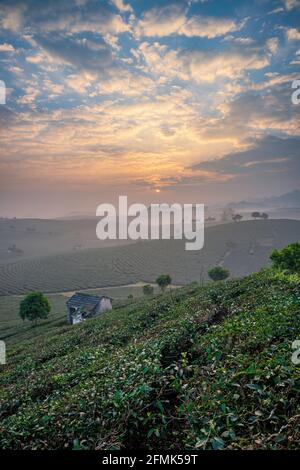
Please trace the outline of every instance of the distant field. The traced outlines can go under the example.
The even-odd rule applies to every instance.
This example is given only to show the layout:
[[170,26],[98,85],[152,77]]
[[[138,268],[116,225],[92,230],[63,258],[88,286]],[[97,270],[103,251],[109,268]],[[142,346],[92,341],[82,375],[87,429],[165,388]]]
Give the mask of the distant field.
[[0,266],[0,295],[21,294],[34,290],[40,290],[47,293],[70,291],[91,288],[118,286],[143,282],[153,282],[158,275],[165,272],[169,273],[172,277],[174,284],[182,285],[195,281],[205,280],[207,271],[209,267],[219,264],[228,268],[233,277],[240,277],[256,271],[267,264],[270,252],[276,247],[281,247],[300,239],[300,221],[290,220],[260,220],[214,226],[206,229],[204,250],[198,251],[185,251],[184,242],[179,240],[138,242],[130,245],[87,250],[46,257],[39,257],[12,263],[5,263]]
[[70,220],[18,219],[0,219],[0,264],[8,263],[25,259],[54,255],[54,254],[78,252],[87,249],[121,245],[125,245],[129,243],[127,240],[112,240],[100,241],[96,236],[96,232],[97,218],[89,218],[91,219]]

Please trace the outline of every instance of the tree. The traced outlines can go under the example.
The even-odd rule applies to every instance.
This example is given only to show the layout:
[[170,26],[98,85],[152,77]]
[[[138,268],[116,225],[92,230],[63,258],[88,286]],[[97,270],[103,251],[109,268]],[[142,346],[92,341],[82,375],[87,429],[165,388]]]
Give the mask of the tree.
[[32,292],[23,299],[20,304],[19,315],[23,320],[28,319],[29,321],[33,321],[36,325],[38,319],[46,319],[51,311],[51,306],[48,298],[44,296],[41,292]]
[[256,212],[252,212],[251,217],[255,219],[260,218],[261,214],[260,216],[260,213],[255,211]]
[[243,216],[239,214],[237,214],[233,216],[232,219],[234,222],[238,222],[242,220],[243,218]]
[[262,213],[261,216],[262,219],[267,220],[269,217],[270,216],[266,213]]
[[157,276],[156,282],[161,290],[162,291],[164,291],[168,285],[170,285],[172,280],[169,274],[163,274],[158,277]]
[[280,250],[275,249],[272,253],[270,257],[273,263],[274,268],[281,270],[286,270],[292,273],[300,273],[300,241],[295,243],[291,244],[284,248]]
[[221,266],[217,266],[212,268],[208,271],[208,272],[209,277],[214,281],[219,281],[227,279],[230,275],[230,272],[226,269]]
[[149,284],[143,286],[143,294],[147,296],[149,296],[153,295],[154,290],[153,286],[152,286]]

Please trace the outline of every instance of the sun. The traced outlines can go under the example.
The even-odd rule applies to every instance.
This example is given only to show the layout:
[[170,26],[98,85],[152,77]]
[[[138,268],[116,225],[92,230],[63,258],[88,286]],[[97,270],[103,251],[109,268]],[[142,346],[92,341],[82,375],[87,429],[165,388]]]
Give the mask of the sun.
[[158,188],[156,188],[155,191],[156,193],[160,193],[162,191]]

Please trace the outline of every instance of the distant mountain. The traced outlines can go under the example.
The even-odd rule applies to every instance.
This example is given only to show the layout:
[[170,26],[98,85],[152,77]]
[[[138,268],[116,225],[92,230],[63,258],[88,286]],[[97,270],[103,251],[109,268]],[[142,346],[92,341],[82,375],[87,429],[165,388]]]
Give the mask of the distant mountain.
[[280,196],[274,196],[266,198],[235,202],[230,203],[226,206],[235,209],[240,209],[263,208],[300,208],[300,190],[296,190],[284,194]]

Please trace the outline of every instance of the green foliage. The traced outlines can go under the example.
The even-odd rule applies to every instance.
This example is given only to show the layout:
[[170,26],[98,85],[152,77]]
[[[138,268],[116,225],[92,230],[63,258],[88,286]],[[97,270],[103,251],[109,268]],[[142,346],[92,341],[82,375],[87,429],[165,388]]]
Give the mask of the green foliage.
[[156,282],[161,290],[163,291],[165,290],[167,286],[171,284],[172,280],[169,274],[163,274],[159,276],[158,276],[156,280]]
[[32,321],[36,323],[38,319],[46,319],[51,311],[51,306],[49,300],[40,292],[32,292],[23,299],[20,304],[19,314],[22,320],[28,319],[26,320]]
[[154,291],[154,287],[149,284],[143,286],[143,291],[144,295],[149,296],[153,295]]
[[9,351],[7,365],[0,370],[0,448],[5,449],[93,449],[102,450],[147,448],[167,450],[190,449],[298,449],[300,444],[300,368],[291,362],[292,344],[300,335],[300,277],[269,269],[241,280],[231,280],[225,283],[211,283],[204,287],[194,285],[162,294],[158,297],[137,299],[76,327],[65,326],[64,330],[50,329],[41,336],[16,343]]
[[212,268],[208,271],[208,272],[209,277],[214,281],[219,281],[227,279],[230,275],[230,272],[226,269],[221,266],[217,266]]
[[292,273],[300,273],[300,241],[295,243],[291,244],[281,250],[274,250],[269,258],[272,260],[274,268],[281,270],[286,270]]

